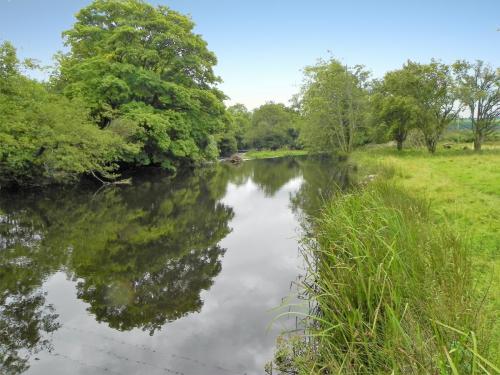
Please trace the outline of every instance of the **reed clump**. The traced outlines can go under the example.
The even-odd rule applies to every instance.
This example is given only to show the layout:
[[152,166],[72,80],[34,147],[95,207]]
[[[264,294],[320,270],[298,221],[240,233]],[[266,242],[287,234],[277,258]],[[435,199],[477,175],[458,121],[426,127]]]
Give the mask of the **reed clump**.
[[301,286],[313,307],[303,322],[305,326],[304,335],[295,335],[279,342],[274,365],[277,373],[306,374],[468,374],[497,373],[498,369],[488,357],[488,341],[481,306],[481,299],[474,285],[468,248],[468,240],[454,231],[445,223],[436,224],[430,217],[429,202],[412,196],[393,182],[375,181],[363,189],[335,197],[326,206],[315,226],[314,238],[305,242],[305,251],[308,264],[308,274]]

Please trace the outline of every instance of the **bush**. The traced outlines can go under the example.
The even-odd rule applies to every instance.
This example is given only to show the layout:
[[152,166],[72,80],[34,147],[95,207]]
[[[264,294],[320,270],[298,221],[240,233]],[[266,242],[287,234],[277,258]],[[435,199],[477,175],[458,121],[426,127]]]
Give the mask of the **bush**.
[[408,131],[407,137],[405,143],[405,147],[410,148],[420,148],[425,147],[425,139],[423,134],[420,129],[413,128]]

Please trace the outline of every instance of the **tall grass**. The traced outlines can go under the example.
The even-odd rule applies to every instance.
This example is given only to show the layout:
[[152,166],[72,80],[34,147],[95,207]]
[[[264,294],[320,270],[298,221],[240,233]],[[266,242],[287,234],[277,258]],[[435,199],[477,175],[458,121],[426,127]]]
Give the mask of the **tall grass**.
[[314,241],[306,242],[306,254],[309,274],[303,284],[304,291],[314,307],[306,319],[306,336],[294,338],[280,342],[275,359],[278,372],[300,374],[465,374],[498,373],[495,365],[486,359],[488,347],[481,311],[481,305],[476,296],[468,252],[468,242],[445,224],[436,225],[429,219],[429,207],[426,201],[409,196],[406,191],[393,183],[376,181],[364,189],[347,195],[340,195],[330,202],[317,224]]

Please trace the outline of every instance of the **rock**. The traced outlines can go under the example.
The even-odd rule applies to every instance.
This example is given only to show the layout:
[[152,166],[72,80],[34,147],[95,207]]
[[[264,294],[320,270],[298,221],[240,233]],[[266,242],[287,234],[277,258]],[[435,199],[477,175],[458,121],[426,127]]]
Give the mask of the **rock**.
[[363,186],[365,186],[369,184],[369,183],[374,181],[377,177],[377,175],[375,174],[370,174],[372,175],[367,175],[360,181],[360,185]]
[[230,162],[234,164],[239,164],[244,161],[243,160],[242,157],[238,154],[234,154],[227,160]]

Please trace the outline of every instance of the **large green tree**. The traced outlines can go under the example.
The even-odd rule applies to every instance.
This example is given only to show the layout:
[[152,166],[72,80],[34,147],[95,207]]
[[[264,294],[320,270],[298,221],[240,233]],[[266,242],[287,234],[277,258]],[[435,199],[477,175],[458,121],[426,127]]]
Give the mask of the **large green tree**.
[[77,13],[73,28],[63,33],[70,52],[59,57],[60,73],[54,81],[56,86],[70,98],[82,97],[90,108],[93,118],[101,128],[106,128],[118,119],[129,128],[134,127],[133,137],[143,146],[134,163],[141,165],[153,164],[171,168],[183,162],[191,163],[217,157],[216,140],[214,136],[222,129],[226,120],[223,101],[224,95],[215,87],[220,80],[212,70],[217,61],[215,55],[207,49],[207,43],[198,35],[193,32],[194,23],[187,17],[164,6],[154,7],[140,0],[96,0]]
[[[438,142],[444,131],[453,120],[457,118],[460,108],[456,100],[455,89],[455,81],[452,70],[448,65],[432,60],[428,65],[409,61],[399,70],[387,74],[390,91],[386,96],[389,107],[385,108],[386,113],[391,116],[400,116],[399,122],[409,124],[414,121],[414,125],[422,132],[428,151],[434,153]],[[399,99],[390,98],[390,94],[396,94]]]
[[454,70],[457,75],[458,84],[457,90],[458,98],[469,112],[472,128],[474,135],[474,149],[479,152],[486,136],[494,132],[500,124],[500,68],[495,69],[479,60],[474,63],[470,63],[465,61],[457,61],[453,66]]
[[115,161],[135,154],[137,149],[120,135],[108,129],[102,130],[90,121],[87,110],[80,100],[67,98],[50,92],[43,84],[28,78],[22,74],[23,64],[17,58],[15,48],[8,42],[4,42],[0,48],[0,185],[16,183],[20,185],[42,185],[54,182],[67,182],[77,178],[84,173],[95,173],[108,176],[116,169]]
[[417,125],[422,131],[429,152],[434,153],[436,149],[437,143],[444,131],[458,115],[460,108],[457,104],[455,92],[455,83],[451,68],[452,67],[433,60],[430,64],[419,64],[411,62],[407,62],[407,67],[415,73],[415,79],[412,83],[411,90],[413,96],[420,103],[422,110]]
[[306,147],[315,152],[330,152],[339,151],[349,153],[360,140],[365,121],[368,103],[367,98],[368,74],[361,65],[350,68],[345,66],[335,59],[327,61],[321,61],[316,65],[305,68],[306,82],[302,90],[301,104],[304,117],[301,136]]
[[405,89],[408,76],[406,70],[396,70],[386,74],[383,80],[375,85],[373,93],[370,98],[372,119],[375,125],[375,133],[390,137],[392,140],[396,141],[397,149],[402,150],[407,136],[410,129],[415,127],[416,121],[419,115],[419,108],[414,98],[407,95]]

